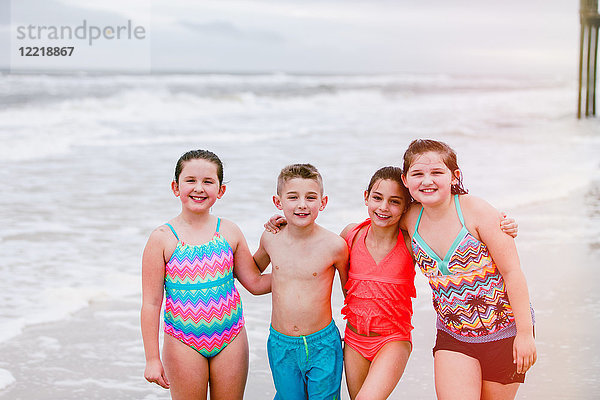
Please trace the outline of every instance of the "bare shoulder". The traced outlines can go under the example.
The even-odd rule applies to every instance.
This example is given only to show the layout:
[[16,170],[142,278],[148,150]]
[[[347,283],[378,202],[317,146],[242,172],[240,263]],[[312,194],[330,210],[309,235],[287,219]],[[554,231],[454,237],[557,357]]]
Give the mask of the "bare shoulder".
[[352,224],[348,224],[342,231],[339,236],[345,239],[350,231],[356,227],[357,225],[358,227],[358,223],[350,223]]
[[177,239],[169,227],[165,225],[161,225],[154,229],[150,235],[147,242],[146,249],[152,253],[159,252],[163,254],[168,251],[172,252],[177,244]]
[[219,230],[222,232],[229,233],[235,235],[241,234],[241,229],[238,227],[239,226],[230,220],[224,218],[220,218],[221,221]]
[[220,218],[220,224],[219,231],[225,238],[231,246],[235,246],[243,236],[241,229],[233,222],[229,220],[224,218]]
[[460,202],[461,210],[465,213],[476,218],[491,217],[499,217],[500,215],[499,211],[494,208],[493,206],[483,199],[477,196],[467,194],[459,196]]
[[475,229],[480,236],[486,232],[491,232],[500,231],[500,225],[501,215],[499,211],[486,201],[479,197],[471,195],[462,195],[460,198],[460,206],[468,229]]
[[274,242],[277,238],[281,238],[287,226],[288,225],[283,225],[278,233],[273,233],[266,230],[264,231],[263,232],[260,238],[260,245],[264,247],[269,245]]
[[319,226],[319,230],[313,239],[315,253],[320,255],[325,260],[330,260],[336,269],[346,265],[348,256],[348,247],[345,239],[331,231]]
[[328,246],[331,246],[337,250],[341,248],[346,247],[346,241],[340,236],[329,230],[319,226],[319,230],[317,235],[315,236],[315,240],[321,241]]
[[173,240],[177,241],[173,233],[169,227],[165,225],[160,225],[152,231],[149,237],[149,242],[152,241],[156,243],[160,242],[165,244]]

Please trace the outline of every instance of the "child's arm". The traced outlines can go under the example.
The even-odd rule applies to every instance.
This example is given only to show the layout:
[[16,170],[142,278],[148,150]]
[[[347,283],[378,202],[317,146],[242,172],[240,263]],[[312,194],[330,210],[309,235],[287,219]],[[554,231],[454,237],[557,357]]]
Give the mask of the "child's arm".
[[355,223],[351,223],[344,228],[340,233],[340,237],[342,237],[346,243],[346,253],[347,251],[346,259],[346,263],[345,267],[340,268],[336,268],[340,277],[342,291],[345,297],[347,293],[345,287],[348,279],[349,261],[349,252],[348,245],[346,241],[349,232],[359,224]]
[[142,257],[142,297],[141,320],[141,330],[146,360],[146,367],[143,375],[147,381],[155,383],[167,389],[170,385],[160,359],[159,344],[160,313],[162,305],[165,268],[164,246],[166,233],[163,227],[159,227],[150,235]]
[[268,293],[271,291],[271,274],[262,274],[254,260],[247,244],[246,240],[238,226],[231,222],[222,219],[222,231],[227,237],[228,242],[233,245],[234,265],[234,273],[239,282],[252,294],[257,295]]
[[499,228],[501,216],[492,206],[480,199],[471,198],[469,202],[472,206],[473,215],[477,224],[477,231],[481,239],[487,246],[494,261],[503,277],[511,306],[515,317],[517,332],[513,347],[513,355],[514,361],[517,365],[517,372],[524,373],[535,363],[537,357],[535,343],[533,335],[533,324],[531,316],[529,295],[526,280],[521,268],[519,259],[513,238],[503,233]]
[[269,232],[274,233],[278,233],[281,229],[281,228],[287,224],[287,221],[284,216],[279,215],[275,214],[264,224],[265,229]]
[[266,244],[268,235],[272,235],[267,232],[263,232],[260,241],[259,247],[255,253],[254,252],[253,258],[256,264],[260,271],[264,271],[271,262],[270,257],[266,249]]
[[348,280],[348,262],[349,254],[348,247],[345,240],[338,240],[336,244],[336,252],[335,261],[333,265],[337,269],[340,279],[341,286],[344,296],[346,296],[346,292],[345,287]]

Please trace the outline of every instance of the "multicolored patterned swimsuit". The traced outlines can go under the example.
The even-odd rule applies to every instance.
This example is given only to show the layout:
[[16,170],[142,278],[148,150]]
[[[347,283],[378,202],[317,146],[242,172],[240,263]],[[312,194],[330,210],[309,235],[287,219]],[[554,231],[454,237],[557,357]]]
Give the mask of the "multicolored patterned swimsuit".
[[165,282],[166,302],[164,315],[165,332],[196,350],[205,357],[214,357],[235,338],[244,325],[241,300],[234,283],[233,270],[233,253],[229,244],[219,233],[220,219],[218,219],[216,231],[211,241],[200,245],[189,245],[180,240],[173,227],[167,224],[179,242],[165,268]]
[[422,215],[422,208],[417,221],[412,241],[412,246],[417,265],[428,279],[433,292],[433,305],[437,313],[437,328],[446,332],[458,340],[471,343],[483,343],[516,336],[516,327],[514,317],[502,276],[490,255],[486,245],[475,238],[465,226],[458,195],[455,195],[454,200],[456,208],[462,227],[443,260],[431,249],[418,233],[418,228]]

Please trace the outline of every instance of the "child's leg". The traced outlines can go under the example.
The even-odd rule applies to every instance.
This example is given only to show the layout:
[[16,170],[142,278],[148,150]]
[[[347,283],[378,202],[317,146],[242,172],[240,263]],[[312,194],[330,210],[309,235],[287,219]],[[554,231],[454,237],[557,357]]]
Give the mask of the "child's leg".
[[190,347],[169,335],[165,334],[164,338],[163,355],[163,363],[168,380],[169,378],[171,396],[173,400],[186,399],[206,400],[207,396],[207,390],[209,374],[208,362],[206,358]]
[[486,400],[493,399],[514,399],[520,383],[524,382],[525,374],[518,374],[513,359],[513,350],[514,338],[509,338],[491,342],[485,346],[485,351],[478,357],[482,372],[482,399]]
[[[329,399],[336,400],[340,399],[341,384],[343,369],[343,352],[340,335],[338,330],[333,321],[329,326],[315,334],[308,336],[308,342],[305,349],[307,370],[306,371],[306,387],[308,399]],[[313,340],[310,336],[318,336]]]
[[482,400],[511,400],[515,398],[518,389],[521,383],[503,384],[484,380],[482,384],[482,388],[481,397]]
[[411,352],[411,343],[407,341],[393,341],[384,345],[374,358],[372,362],[366,378],[356,397],[357,400],[362,399],[387,399],[398,383],[403,373]]
[[242,399],[247,379],[249,359],[249,350],[246,331],[244,327],[231,343],[215,356],[209,359],[210,383],[210,400],[217,400]]
[[478,360],[464,354],[452,351],[444,350],[439,350],[435,352],[434,361],[435,387],[438,400],[479,400],[482,390],[482,381],[480,365]]
[[275,400],[306,400],[306,384],[304,375],[299,366],[300,363],[305,363],[305,351],[304,344],[300,342],[302,338],[293,338],[279,333],[271,327],[269,337],[267,343],[267,353],[274,384],[276,391]]
[[344,344],[344,360],[346,381],[350,398],[355,399],[367,376],[371,362],[365,358],[359,353],[347,344]]

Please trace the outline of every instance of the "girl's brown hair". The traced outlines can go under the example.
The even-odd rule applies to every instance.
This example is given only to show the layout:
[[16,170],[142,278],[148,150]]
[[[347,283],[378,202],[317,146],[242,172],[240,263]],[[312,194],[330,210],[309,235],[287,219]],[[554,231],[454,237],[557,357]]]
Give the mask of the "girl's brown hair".
[[223,184],[223,165],[219,157],[214,153],[210,151],[206,150],[192,150],[183,154],[178,160],[176,165],[174,178],[177,183],[185,162],[196,159],[202,159],[214,163],[217,168],[217,174],[220,186]]
[[[407,173],[416,156],[429,152],[434,152],[439,153],[445,165],[446,165],[453,175],[456,170],[459,170],[456,153],[453,149],[444,142],[428,139],[416,139],[411,142],[404,154],[403,159],[403,170]],[[451,194],[466,194],[469,192],[463,187],[462,178],[462,174],[459,174],[458,178],[458,183],[451,186]]]
[[375,172],[370,181],[366,190],[369,195],[373,187],[379,180],[389,180],[394,181],[398,183],[401,189],[402,194],[405,200],[405,205],[407,208],[411,200],[411,196],[408,190],[404,185],[402,181],[402,169],[398,167],[391,166],[387,166],[381,168]]

